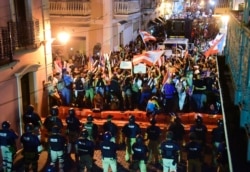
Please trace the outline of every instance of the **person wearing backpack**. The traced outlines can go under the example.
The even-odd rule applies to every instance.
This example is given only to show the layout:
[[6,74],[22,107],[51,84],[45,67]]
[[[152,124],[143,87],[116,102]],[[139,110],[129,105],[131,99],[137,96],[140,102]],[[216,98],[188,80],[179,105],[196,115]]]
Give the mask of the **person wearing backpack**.
[[74,80],[75,90],[74,89],[75,97],[75,103],[77,107],[83,107],[83,100],[85,93],[84,85],[85,81],[84,76],[83,78],[83,73],[79,73],[81,74],[78,74]]

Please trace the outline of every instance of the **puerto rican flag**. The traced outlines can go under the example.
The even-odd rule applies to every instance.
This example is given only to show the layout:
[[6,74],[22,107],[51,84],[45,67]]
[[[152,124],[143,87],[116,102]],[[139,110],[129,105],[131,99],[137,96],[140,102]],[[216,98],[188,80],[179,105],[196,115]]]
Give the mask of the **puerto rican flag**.
[[213,40],[209,42],[210,48],[204,53],[205,57],[209,57],[211,55],[218,54],[216,53],[222,52],[223,46],[225,40],[224,38],[224,34],[217,34],[216,38]]
[[132,58],[132,62],[134,66],[140,63],[144,63],[149,66],[157,65],[159,66],[163,65],[164,61],[164,55],[163,57],[164,51],[162,50],[157,50],[153,51],[148,51],[143,53],[139,55],[134,55],[133,60]]
[[139,31],[139,33],[144,43],[148,42],[149,41],[156,41],[156,38],[149,33],[145,31]]

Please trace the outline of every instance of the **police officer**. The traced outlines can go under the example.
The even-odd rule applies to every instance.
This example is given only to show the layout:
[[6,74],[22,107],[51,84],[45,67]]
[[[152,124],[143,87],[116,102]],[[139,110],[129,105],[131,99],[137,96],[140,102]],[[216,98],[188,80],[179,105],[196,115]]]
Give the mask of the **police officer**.
[[67,145],[67,141],[65,137],[61,134],[60,127],[59,127],[55,125],[55,126],[52,127],[52,132],[48,139],[49,148],[51,161],[51,165],[55,165],[58,160],[59,164],[59,172],[63,172],[64,170],[64,156],[65,148]]
[[197,142],[196,139],[196,134],[195,132],[191,132],[189,135],[189,139],[190,141],[185,145],[184,150],[187,154],[187,161],[188,171],[194,171],[201,172],[202,163],[201,160],[202,152],[202,148],[201,143]]
[[109,131],[111,134],[112,135],[111,140],[112,141],[115,143],[116,143],[116,138],[118,131],[118,126],[114,123],[112,121],[113,116],[112,115],[108,115],[107,120],[103,125],[103,130],[104,132]]
[[30,164],[32,166],[32,170],[33,172],[37,172],[38,170],[38,162],[39,156],[38,147],[41,146],[41,143],[37,135],[33,133],[34,129],[34,125],[31,123],[29,123],[25,125],[25,133],[21,136],[20,140],[23,146],[23,150],[24,164],[24,168],[25,172],[29,172],[30,171],[29,168]]
[[108,172],[109,170],[109,165],[111,168],[112,172],[117,172],[117,161],[116,157],[117,147],[116,143],[112,142],[111,140],[112,134],[108,131],[107,130],[104,134],[103,138],[103,142],[100,143],[100,147],[102,155],[102,160],[103,172]]
[[146,172],[147,170],[146,166],[148,157],[148,149],[146,145],[144,144],[143,140],[143,136],[140,134],[139,133],[136,137],[136,141],[132,146],[133,153],[132,156],[132,162],[131,167],[132,167],[131,171],[136,172],[139,168],[141,172]]
[[50,164],[46,167],[45,172],[57,172],[56,167],[55,169],[55,165],[51,164]]
[[212,130],[212,140],[213,146],[216,148],[214,149],[218,149],[219,144],[224,140],[224,133],[223,120],[221,119],[220,118],[217,122],[217,127]]
[[174,119],[175,120],[171,123],[170,124],[168,128],[168,131],[172,131],[173,133],[173,140],[177,142],[180,146],[183,144],[183,141],[185,133],[185,129],[182,123],[181,124],[181,119],[177,116],[175,116]]
[[97,123],[96,125],[93,121],[93,117],[90,113],[87,117],[87,119],[86,123],[83,124],[83,128],[85,128],[88,132],[89,135],[88,138],[93,141],[96,142],[96,141],[98,134],[98,128]]
[[23,118],[24,126],[30,123],[32,123],[34,127],[33,133],[37,134],[39,139],[41,140],[41,134],[40,129],[42,126],[42,122],[40,117],[37,112],[34,111],[34,106],[31,104],[27,106],[27,109],[24,115],[23,114]]
[[78,158],[77,162],[79,162],[80,172],[84,172],[85,166],[87,170],[87,172],[91,172],[93,164],[93,156],[95,147],[94,142],[88,139],[88,131],[85,129],[83,129],[80,136],[76,142],[76,154],[78,155],[77,159]]
[[139,134],[141,133],[141,129],[139,125],[135,122],[135,117],[134,115],[130,115],[129,118],[129,122],[124,125],[122,129],[122,132],[125,138],[126,148],[125,160],[129,162],[131,157],[130,157],[132,154],[132,145],[135,143],[137,134]]
[[75,116],[75,112],[74,108],[70,108],[68,111],[68,116],[66,118],[67,129],[66,131],[68,138],[68,154],[70,154],[71,153],[72,145],[74,146],[79,136],[81,124],[80,120]]
[[227,150],[227,146],[225,141],[225,137],[222,142],[219,145],[217,151],[217,158],[216,158],[218,166],[217,164],[217,172],[228,172],[229,170],[228,157]]
[[166,135],[166,140],[163,141],[160,146],[160,150],[162,158],[163,168],[163,172],[169,172],[167,171],[176,172],[177,170],[177,165],[179,157],[180,146],[173,140],[173,133],[172,131],[168,131]]
[[13,161],[14,156],[16,152],[16,140],[18,137],[17,133],[10,129],[10,125],[11,125],[9,121],[4,121],[2,124],[2,129],[0,129],[0,143],[2,158],[2,163],[4,172],[10,172],[12,171]]
[[155,163],[156,165],[159,161],[159,149],[158,149],[160,141],[161,131],[160,127],[158,126],[156,126],[156,119],[151,117],[150,122],[151,125],[146,128],[147,139],[149,140],[148,144],[149,154],[149,160],[147,160],[151,163]]
[[[212,130],[212,137],[213,153],[215,157],[217,154],[218,148],[220,144],[220,143],[224,141],[224,136],[225,138],[224,133],[223,120],[221,119],[220,118],[217,122],[217,127]],[[216,158],[213,159],[215,160],[214,162],[216,165],[217,161],[216,163]]]
[[196,135],[196,140],[202,144],[202,146],[205,146],[206,142],[207,132],[207,128],[205,124],[203,124],[203,120],[201,116],[197,116],[195,120],[195,124],[190,127],[190,132],[194,132]]
[[58,106],[53,106],[51,109],[51,115],[47,116],[44,122],[44,124],[43,124],[47,131],[50,136],[50,134],[54,125],[57,125],[55,126],[59,127],[60,131],[63,127],[63,124],[61,119],[58,117],[59,111],[59,110]]

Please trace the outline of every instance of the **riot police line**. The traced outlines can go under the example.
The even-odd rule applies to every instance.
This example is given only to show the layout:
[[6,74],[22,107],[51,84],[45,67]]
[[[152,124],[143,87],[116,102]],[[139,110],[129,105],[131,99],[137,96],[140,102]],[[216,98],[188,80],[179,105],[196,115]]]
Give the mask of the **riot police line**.
[[[72,165],[79,171],[84,171],[85,168],[88,171],[93,171],[94,159],[95,150],[100,149],[102,157],[96,157],[101,159],[102,163],[102,167],[105,172],[110,168],[114,171],[118,171],[117,160],[117,151],[121,149],[125,151],[125,155],[124,160],[128,162],[131,171],[137,171],[138,169],[142,172],[147,171],[148,164],[155,165],[165,172],[169,170],[174,171],[181,168],[179,165],[186,153],[185,164],[182,169],[190,171],[194,168],[202,171],[204,152],[207,145],[206,137],[207,133],[207,129],[201,116],[197,116],[193,124],[190,128],[189,138],[186,144],[184,141],[185,133],[184,128],[178,116],[174,117],[168,128],[165,136],[163,132],[157,125],[157,121],[154,117],[150,118],[149,125],[144,132],[137,122],[133,113],[129,116],[128,121],[121,129],[123,136],[123,145],[118,145],[116,140],[119,129],[116,124],[112,122],[112,115],[108,116],[107,121],[103,124],[102,129],[94,123],[92,115],[88,115],[85,123],[83,125],[76,116],[74,108],[69,108],[68,115],[65,120],[66,124],[66,129],[63,125],[63,121],[58,116],[59,111],[57,106],[52,106],[50,115],[42,122],[37,116],[32,105],[30,105],[23,117],[25,125],[25,132],[20,138],[23,148],[22,153],[24,161],[24,171],[38,171],[38,163],[39,157],[42,151],[48,151],[47,164],[44,171],[65,171],[69,170],[67,165]],[[3,167],[4,171],[13,171],[13,161],[16,150],[15,143],[19,136],[11,129],[11,124],[7,121],[3,121],[0,133],[0,139],[1,151],[3,159]],[[225,152],[226,148],[224,140],[223,125],[223,121],[219,119],[218,126],[212,132],[212,143],[214,154],[214,165],[219,169],[227,169],[227,157]],[[42,128],[46,129],[47,133],[45,143],[41,142],[39,130]],[[105,132],[100,137],[100,131]],[[74,153],[74,160],[70,157]]]

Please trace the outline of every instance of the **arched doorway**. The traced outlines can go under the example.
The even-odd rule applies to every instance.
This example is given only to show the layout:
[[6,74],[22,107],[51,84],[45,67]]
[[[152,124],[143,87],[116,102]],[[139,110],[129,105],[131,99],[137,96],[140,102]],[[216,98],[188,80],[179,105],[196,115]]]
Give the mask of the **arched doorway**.
[[24,133],[23,132],[22,125],[22,115],[25,108],[28,104],[32,104],[36,105],[37,100],[36,91],[34,90],[37,90],[36,77],[36,72],[41,65],[37,64],[30,64],[32,65],[28,65],[21,70],[17,73],[15,73],[17,83],[17,87],[18,91],[17,90],[18,96],[18,110],[20,125],[20,134]]

